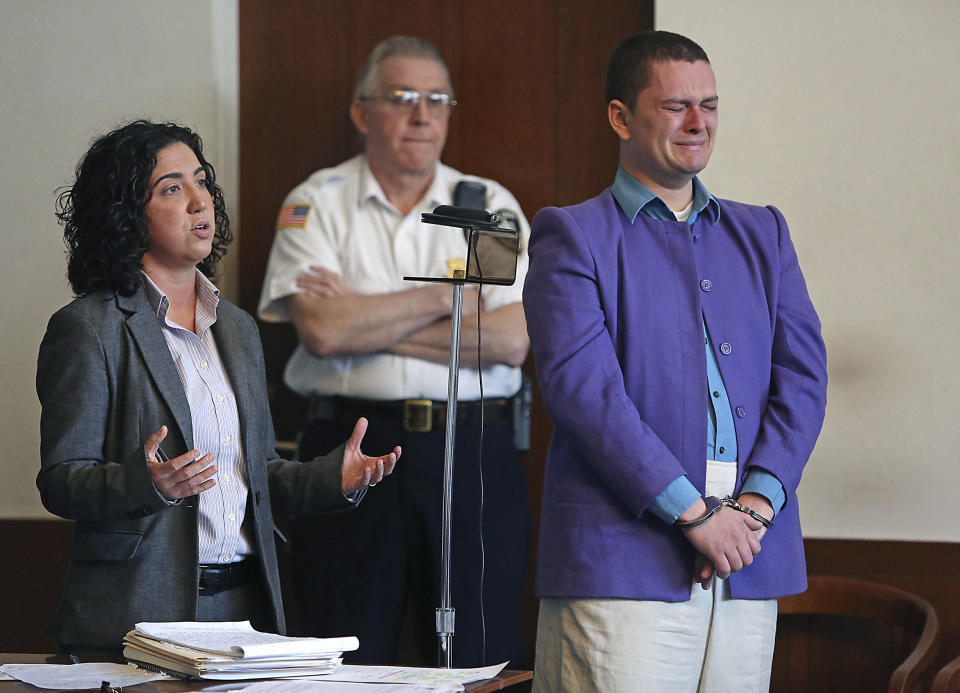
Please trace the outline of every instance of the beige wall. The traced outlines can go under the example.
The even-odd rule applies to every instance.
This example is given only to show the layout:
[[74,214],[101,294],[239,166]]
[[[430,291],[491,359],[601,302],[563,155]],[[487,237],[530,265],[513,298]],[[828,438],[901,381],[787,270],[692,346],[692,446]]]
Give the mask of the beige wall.
[[[34,388],[37,350],[49,315],[72,298],[66,280],[62,232],[53,215],[55,189],[70,183],[74,166],[95,136],[136,117],[179,121],[199,131],[225,189],[230,207],[235,206],[237,185],[236,104],[236,0],[167,0],[161,4],[144,0],[0,0],[0,280],[3,290],[0,312],[2,362],[0,379],[0,518],[46,517],[33,483],[39,464],[39,407]],[[222,284],[227,296],[234,294],[229,273]]]
[[960,485],[960,425],[956,422],[960,379],[957,366],[960,244],[953,202],[960,187],[960,136],[957,129],[960,4],[952,0],[844,0],[799,2],[686,0],[656,3],[656,27],[689,35],[705,48],[716,70],[721,101],[720,133],[713,160],[703,179],[714,194],[755,203],[776,203],[788,219],[812,296],[820,313],[828,349],[830,383],[826,424],[799,491],[807,536],[958,541],[957,490]]

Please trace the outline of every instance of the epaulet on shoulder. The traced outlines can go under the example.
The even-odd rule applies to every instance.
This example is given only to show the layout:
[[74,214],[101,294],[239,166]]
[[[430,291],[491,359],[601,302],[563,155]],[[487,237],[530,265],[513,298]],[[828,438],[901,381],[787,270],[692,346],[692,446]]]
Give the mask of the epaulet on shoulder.
[[308,178],[302,185],[306,185],[315,190],[318,190],[342,180],[346,177],[345,173],[339,170],[338,166],[317,171],[312,174]]
[[359,174],[359,161],[355,158],[343,162],[337,166],[325,168],[314,172],[304,181],[297,186],[294,191],[304,190],[312,194],[322,193],[326,189],[334,187],[339,183]]

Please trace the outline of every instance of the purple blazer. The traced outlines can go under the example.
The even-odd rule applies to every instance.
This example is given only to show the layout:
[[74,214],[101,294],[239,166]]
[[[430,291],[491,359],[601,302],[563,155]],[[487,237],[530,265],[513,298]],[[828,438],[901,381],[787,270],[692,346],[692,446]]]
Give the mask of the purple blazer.
[[719,220],[706,208],[691,228],[686,222],[663,222],[641,214],[630,224],[609,191],[573,207],[543,209],[534,217],[529,249],[530,266],[523,293],[526,319],[546,409],[555,426],[547,460],[540,532],[536,591],[540,596],[618,598],[681,601],[690,599],[695,551],[679,530],[646,511],[648,505],[676,477],[684,473],[702,493],[704,489],[708,392],[701,313],[710,333],[734,415],[739,455],[738,486],[752,467],[761,467],[779,478],[788,497],[753,564],[730,578],[733,597],[764,599],[800,592],[806,588],[805,564],[795,491],[823,423],[826,397],[826,361],[819,320],[809,298],[785,221],[778,209],[720,200]]

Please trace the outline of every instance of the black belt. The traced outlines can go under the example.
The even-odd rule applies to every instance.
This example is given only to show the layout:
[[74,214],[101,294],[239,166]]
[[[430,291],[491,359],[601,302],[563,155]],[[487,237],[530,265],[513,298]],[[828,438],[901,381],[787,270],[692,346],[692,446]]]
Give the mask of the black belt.
[[200,564],[199,569],[199,595],[204,596],[210,596],[254,581],[258,574],[259,569],[258,562],[255,558],[249,557],[241,561],[224,564]]
[[[310,404],[309,421],[332,421],[351,425],[361,416],[365,417],[378,427],[399,429],[409,432],[427,432],[445,427],[448,402],[423,399],[398,400],[392,401],[360,399],[336,396],[330,397],[313,396]],[[479,426],[482,412],[487,423],[510,422],[512,415],[511,399],[506,398],[484,399],[482,409],[479,401],[462,401],[457,403],[457,423],[470,426]]]

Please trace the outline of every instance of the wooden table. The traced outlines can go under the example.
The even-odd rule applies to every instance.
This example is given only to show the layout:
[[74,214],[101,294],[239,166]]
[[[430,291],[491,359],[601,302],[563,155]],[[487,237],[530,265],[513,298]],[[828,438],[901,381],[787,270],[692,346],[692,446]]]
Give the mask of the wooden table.
[[[123,688],[124,693],[169,693],[193,691],[202,691],[215,686],[221,687],[226,681],[194,681],[168,680],[147,683]],[[466,684],[464,689],[469,693],[488,693],[508,688],[522,682],[532,680],[533,671],[517,670],[505,670],[493,678]],[[62,664],[69,663],[69,659],[63,655],[12,653],[0,653],[0,664],[13,663],[39,663]],[[0,693],[31,691],[35,693],[45,690],[18,681],[0,680]],[[97,689],[84,689],[88,691]]]

